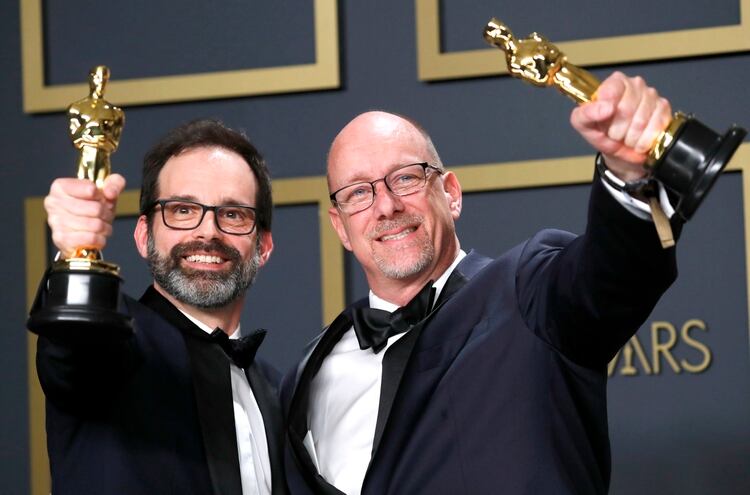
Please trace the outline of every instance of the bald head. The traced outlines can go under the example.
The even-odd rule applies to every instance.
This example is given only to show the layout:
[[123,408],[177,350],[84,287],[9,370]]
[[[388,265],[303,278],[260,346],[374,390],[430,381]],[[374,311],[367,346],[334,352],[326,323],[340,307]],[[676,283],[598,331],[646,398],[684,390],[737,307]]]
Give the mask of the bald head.
[[[329,188],[333,191],[340,186],[339,177],[346,174],[346,169],[357,165],[351,161],[363,159],[373,164],[380,163],[386,167],[408,163],[427,162],[443,171],[442,162],[428,133],[416,121],[400,115],[383,111],[370,111],[358,115],[341,130],[332,143],[329,150],[327,171]],[[408,149],[415,157],[404,163],[402,159],[391,158],[393,150]]]

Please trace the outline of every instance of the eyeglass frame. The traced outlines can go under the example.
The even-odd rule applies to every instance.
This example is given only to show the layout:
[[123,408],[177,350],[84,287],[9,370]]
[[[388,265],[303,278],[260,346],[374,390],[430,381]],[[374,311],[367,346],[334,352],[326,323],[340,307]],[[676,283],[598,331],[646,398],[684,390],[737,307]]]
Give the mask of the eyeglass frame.
[[[212,211],[216,228],[220,231],[226,234],[239,236],[252,234],[255,230],[257,225],[257,209],[251,206],[239,204],[207,205],[192,200],[180,199],[158,199],[149,205],[144,214],[149,215],[157,205],[161,207],[161,215],[163,224],[168,228],[174,230],[180,230],[185,231],[197,229],[202,223],[205,217],[207,211]],[[193,227],[188,228],[184,227],[176,227],[172,226],[167,223],[164,211],[165,211],[164,205],[171,202],[180,203],[186,203],[196,205],[201,207],[202,211],[200,218],[197,224]],[[229,232],[223,229],[219,223],[219,217],[216,211],[223,208],[237,208],[237,207],[252,210],[254,218],[252,228],[247,232]]]
[[[348,214],[355,214],[369,209],[375,202],[376,191],[375,184],[382,181],[389,192],[399,197],[404,197],[418,192],[424,189],[429,178],[428,169],[438,173],[438,175],[442,175],[445,171],[426,162],[418,162],[402,165],[392,170],[382,178],[371,181],[361,181],[352,183],[344,186],[338,189],[329,195],[329,199],[333,205],[343,212],[340,204],[334,197],[343,190],[356,185],[360,185],[369,184],[372,190],[372,200],[369,205],[361,209],[351,212],[344,212]],[[398,171],[416,165],[422,166],[425,175],[424,181],[420,187],[404,194],[400,194],[392,190],[386,179],[392,174]]]

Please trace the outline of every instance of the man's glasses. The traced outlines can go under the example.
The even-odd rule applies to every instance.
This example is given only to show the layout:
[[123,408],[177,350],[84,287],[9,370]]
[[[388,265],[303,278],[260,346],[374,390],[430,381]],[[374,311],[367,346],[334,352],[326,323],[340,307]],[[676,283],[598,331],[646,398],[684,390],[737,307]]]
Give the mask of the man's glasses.
[[213,211],[215,224],[220,231],[233,235],[246,235],[252,233],[255,227],[256,212],[254,207],[242,205],[231,205],[209,206],[197,202],[182,200],[157,200],[148,208],[148,212],[158,205],[161,209],[162,219],[165,226],[177,230],[191,230],[197,228],[201,223],[207,211]]
[[425,185],[430,172],[443,173],[440,169],[426,163],[416,163],[402,166],[392,171],[384,177],[370,182],[360,182],[348,185],[334,192],[330,196],[332,203],[344,213],[353,214],[367,209],[374,203],[375,195],[375,184],[382,181],[390,192],[398,196],[407,196],[423,189]]

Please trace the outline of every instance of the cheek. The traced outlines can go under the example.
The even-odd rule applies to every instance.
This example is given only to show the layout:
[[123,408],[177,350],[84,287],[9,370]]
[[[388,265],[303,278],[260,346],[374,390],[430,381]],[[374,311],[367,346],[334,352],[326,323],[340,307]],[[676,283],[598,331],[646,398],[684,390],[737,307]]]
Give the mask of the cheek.
[[344,223],[343,226],[346,236],[350,244],[353,248],[356,246],[369,245],[369,241],[367,238],[366,233],[368,228],[366,219],[354,218],[350,218],[348,222]]
[[454,222],[450,211],[440,210],[440,213],[434,216],[431,221],[426,224],[426,233],[432,238],[435,243],[440,243],[443,239],[452,235],[454,228]]
[[165,255],[169,255],[172,249],[176,243],[168,242],[163,238],[156,237],[153,243],[157,253],[163,256]]
[[165,254],[169,254],[173,247],[183,241],[184,234],[180,231],[168,230],[167,229],[154,226],[152,233],[155,247],[157,252],[163,255]]
[[239,252],[241,257],[245,260],[251,259],[255,255],[257,247],[257,243],[261,241],[255,237],[250,238],[246,237],[233,239],[224,239],[225,244],[235,249]]

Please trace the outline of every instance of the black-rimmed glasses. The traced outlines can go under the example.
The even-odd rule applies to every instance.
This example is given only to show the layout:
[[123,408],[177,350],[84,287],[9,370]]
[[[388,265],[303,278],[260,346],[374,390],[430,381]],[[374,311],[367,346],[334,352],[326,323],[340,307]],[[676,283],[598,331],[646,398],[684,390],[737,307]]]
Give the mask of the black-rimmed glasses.
[[149,211],[158,205],[161,207],[162,219],[165,226],[177,230],[191,230],[197,228],[202,222],[207,211],[213,211],[215,224],[220,231],[233,235],[246,235],[252,233],[255,227],[256,212],[254,207],[243,205],[227,205],[209,206],[196,202],[184,200],[157,200],[149,206]]
[[406,196],[414,193],[424,188],[430,172],[443,173],[440,169],[425,162],[405,165],[392,171],[383,178],[368,182],[364,181],[348,185],[334,192],[330,196],[332,203],[344,213],[352,214],[368,209],[374,202],[375,194],[375,184],[382,181],[390,192],[398,196]]

